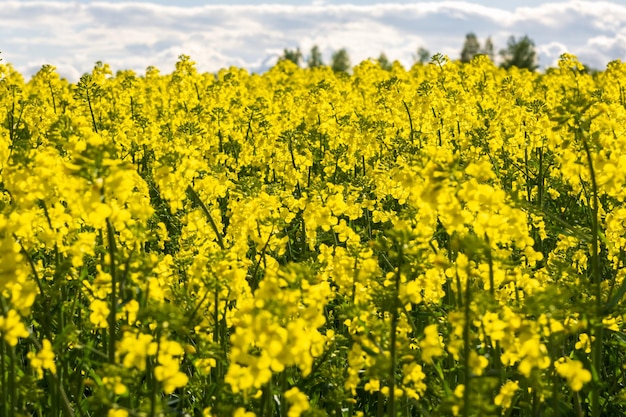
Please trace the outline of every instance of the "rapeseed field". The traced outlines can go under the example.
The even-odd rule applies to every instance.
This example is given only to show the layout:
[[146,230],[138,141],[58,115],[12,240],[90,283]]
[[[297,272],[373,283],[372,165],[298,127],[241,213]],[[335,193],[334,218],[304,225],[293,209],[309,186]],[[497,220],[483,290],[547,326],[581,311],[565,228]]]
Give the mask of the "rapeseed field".
[[626,303],[626,64],[612,61],[605,70],[591,74],[571,55],[563,55],[557,66],[542,73],[499,68],[482,55],[464,65],[437,54],[429,64],[406,69],[396,64],[388,72],[370,60],[357,65],[350,76],[327,68],[303,69],[284,61],[262,75],[231,67],[216,74],[199,73],[190,57],[182,55],[170,75],[150,66],[143,75],[128,71],[113,72],[102,62],[75,84],[63,79],[47,65],[28,81],[9,64],[0,64],[0,416],[233,416],[240,417],[403,416],[617,416],[626,414]]

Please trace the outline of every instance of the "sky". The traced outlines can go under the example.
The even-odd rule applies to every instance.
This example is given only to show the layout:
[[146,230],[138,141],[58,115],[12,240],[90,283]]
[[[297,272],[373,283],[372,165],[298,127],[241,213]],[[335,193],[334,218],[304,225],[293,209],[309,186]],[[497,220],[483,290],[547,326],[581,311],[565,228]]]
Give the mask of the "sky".
[[171,72],[180,54],[190,55],[200,71],[213,72],[229,66],[245,67],[252,72],[263,72],[274,64],[285,48],[300,48],[306,58],[312,46],[319,45],[325,61],[329,62],[333,51],[346,47],[353,64],[385,53],[390,60],[397,60],[407,67],[413,64],[418,47],[426,48],[432,54],[439,52],[458,59],[467,32],[475,32],[481,44],[490,36],[497,51],[505,47],[510,36],[528,36],[535,42],[542,68],[554,65],[562,53],[569,52],[578,56],[580,61],[594,68],[603,69],[609,61],[620,59],[626,61],[626,0],[600,1],[565,0],[490,0],[458,1],[398,0],[389,1],[371,0],[182,0],[176,1],[152,0],[0,0],[0,57],[28,77],[47,64],[55,66],[60,75],[74,81],[100,61],[110,64],[113,71],[131,69],[142,75],[148,66],[155,66],[165,73]]

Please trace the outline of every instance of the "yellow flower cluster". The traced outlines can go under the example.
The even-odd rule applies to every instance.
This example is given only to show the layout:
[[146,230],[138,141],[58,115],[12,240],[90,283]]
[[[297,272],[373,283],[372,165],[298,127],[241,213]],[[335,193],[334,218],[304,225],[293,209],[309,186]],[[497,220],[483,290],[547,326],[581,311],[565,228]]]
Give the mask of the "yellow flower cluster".
[[333,73],[330,68],[303,69],[284,61],[262,75],[235,68],[202,75],[188,56],[181,56],[173,73],[164,75],[151,66],[144,75],[112,70],[102,62],[73,85],[46,66],[28,82],[8,64],[0,64],[0,342],[0,396],[12,408],[57,406],[56,413],[86,415],[89,406],[111,416],[177,414],[216,416],[288,415],[531,415],[546,404],[618,414],[626,410],[626,401],[603,411],[617,400],[624,377],[626,305],[626,65],[618,61],[594,74],[568,54],[544,74],[496,67],[483,55],[464,65],[437,54],[430,64],[386,70],[370,60],[357,65],[351,75]]

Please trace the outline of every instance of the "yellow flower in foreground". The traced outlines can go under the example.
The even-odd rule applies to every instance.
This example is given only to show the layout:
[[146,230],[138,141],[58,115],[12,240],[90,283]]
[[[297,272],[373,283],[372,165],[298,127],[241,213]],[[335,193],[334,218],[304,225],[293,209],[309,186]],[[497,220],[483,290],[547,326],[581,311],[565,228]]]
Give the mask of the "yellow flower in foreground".
[[[464,384],[460,384],[455,388],[454,392],[454,396],[459,399],[463,399],[465,390],[465,386]],[[454,416],[458,416],[460,412],[461,408],[459,404],[454,404],[452,407],[452,413]]]
[[[0,256],[2,259],[2,263],[0,266],[0,291],[3,291],[7,285],[16,281],[16,272],[20,263],[22,262],[23,256],[20,252],[20,245],[9,238],[0,239]],[[5,227],[8,223],[3,216],[0,220],[0,228],[4,234],[6,229]]]
[[495,397],[494,401],[495,405],[500,406],[504,409],[507,409],[511,407],[513,396],[514,398],[515,393],[519,390],[519,386],[518,382],[509,380],[500,388],[499,394]]
[[463,398],[464,396],[465,386],[464,384],[460,384],[455,388],[454,393],[454,395],[458,398]]
[[584,350],[585,353],[590,353],[591,351],[591,342],[595,340],[595,337],[593,336],[590,338],[588,334],[582,332],[579,336],[579,340],[575,345],[575,349]]
[[160,365],[155,368],[155,378],[163,383],[163,391],[166,393],[171,393],[177,388],[182,387],[186,385],[188,381],[187,375],[179,371],[178,365],[169,364],[171,365],[165,366]]
[[153,341],[153,337],[148,334],[134,334],[130,332],[124,332],[122,339],[119,341],[116,352],[120,355],[124,355],[123,364],[125,368],[135,368],[141,371],[145,370],[146,366],[146,358],[149,356],[155,355],[157,351],[157,343]]
[[162,337],[158,357],[159,365],[154,369],[155,378],[163,383],[163,391],[166,393],[171,393],[177,388],[185,386],[188,381],[187,375],[179,371],[179,360],[177,357],[185,353],[182,347],[178,342],[166,340]]
[[380,390],[380,380],[373,378],[375,379],[371,379],[364,385],[364,390],[370,393],[372,393],[376,392]]
[[109,326],[107,321],[110,311],[106,302],[101,300],[95,300],[90,304],[91,312],[89,318],[94,325],[99,328],[106,328]]
[[443,348],[439,336],[438,329],[436,324],[432,324],[427,326],[424,330],[424,334],[425,338],[419,343],[421,350],[422,348],[421,356],[423,361],[427,363],[431,361],[433,357],[441,356],[443,353]]
[[195,366],[198,371],[204,375],[209,375],[211,370],[211,369],[215,367],[217,363],[215,359],[213,358],[203,358],[201,359],[197,359],[194,363]]
[[529,339],[523,342],[521,346],[520,353],[523,359],[518,366],[518,370],[526,377],[528,378],[534,368],[545,369],[549,367],[550,363],[550,359],[547,354],[547,348],[541,342],[537,335],[532,335]]
[[20,317],[15,310],[9,310],[5,318],[0,316],[0,333],[6,342],[11,346],[16,346],[19,338],[25,338],[29,336],[29,333],[24,325],[21,321]]
[[309,402],[307,396],[301,392],[297,387],[294,387],[284,393],[286,399],[291,405],[288,411],[288,417],[298,417],[304,412],[310,408]]
[[256,414],[252,412],[246,411],[243,407],[239,407],[241,408],[236,409],[232,417],[256,417]]
[[584,369],[582,362],[576,360],[572,360],[568,358],[563,357],[553,363],[559,375],[565,379],[572,390],[576,391],[580,391],[584,384],[591,381],[591,374],[588,370]]
[[402,381],[407,391],[407,396],[416,400],[418,400],[422,394],[423,395],[427,388],[425,383],[426,375],[423,371],[422,366],[414,362],[410,362],[402,366],[402,372],[404,376]]
[[45,369],[49,370],[52,374],[56,374],[56,366],[54,361],[55,357],[50,341],[45,338],[42,342],[42,348],[36,355],[34,352],[30,352],[26,355],[30,361],[30,365],[34,368],[37,373],[39,379],[43,379],[43,370]]
[[19,300],[18,304],[14,306],[23,317],[27,317],[30,313],[30,310],[39,292],[36,283],[32,281],[27,281],[20,283],[14,283],[10,285],[11,296],[12,300]]
[[117,395],[122,395],[128,392],[127,386],[123,384],[120,376],[116,376],[114,377],[102,377],[102,381],[106,388],[113,392]]
[[469,360],[469,365],[472,371],[476,375],[482,375],[484,370],[488,366],[489,362],[488,359],[481,355],[471,350]]
[[110,409],[107,414],[107,417],[128,417],[129,414],[128,411],[121,409]]

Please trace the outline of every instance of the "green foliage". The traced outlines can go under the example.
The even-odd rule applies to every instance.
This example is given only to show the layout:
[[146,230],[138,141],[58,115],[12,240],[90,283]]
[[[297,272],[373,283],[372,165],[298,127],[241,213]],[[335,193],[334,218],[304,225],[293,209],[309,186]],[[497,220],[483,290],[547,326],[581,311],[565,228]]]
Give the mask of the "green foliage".
[[307,66],[310,68],[315,68],[323,66],[324,64],[321,51],[317,45],[314,45],[311,50],[309,56],[307,60]]
[[503,60],[501,66],[506,69],[513,67],[513,66],[522,69],[527,69],[531,71],[535,71],[539,67],[537,62],[538,60],[534,42],[526,35],[518,39],[513,36],[509,38],[506,48],[501,50],[500,54]]
[[386,71],[390,71],[392,68],[392,64],[389,60],[384,52],[382,52],[379,56],[377,60],[378,64],[381,68],[382,69]]
[[290,61],[299,66],[301,65],[303,58],[302,52],[301,52],[299,47],[294,50],[285,48],[282,56],[281,57],[280,56],[278,61]]
[[460,58],[461,62],[467,63],[471,61],[479,52],[481,48],[480,49],[480,44],[477,37],[474,33],[468,33],[467,35],[461,51]]
[[334,72],[339,72],[346,73],[350,70],[351,66],[349,55],[346,49],[342,48],[332,54],[331,67]]
[[172,75],[116,73],[100,62],[74,86],[63,82],[46,66],[28,84],[8,70],[0,88],[0,416],[155,417],[159,415],[301,417],[518,416],[617,416],[626,413],[625,263],[626,191],[619,120],[626,119],[625,95],[621,85],[626,66],[617,62],[592,78],[575,58],[564,54],[557,68],[544,74],[498,68],[483,55],[463,64],[436,53],[429,65],[416,65],[409,71],[368,60],[355,67],[353,76],[324,67],[310,71],[284,61],[261,76],[233,68],[215,75],[198,73],[191,58],[182,54]]
[[418,47],[416,55],[413,56],[415,62],[422,64],[427,64],[429,61],[431,57],[431,53],[427,49],[423,47]]
[[485,42],[481,50],[480,49],[480,54],[488,56],[491,61],[493,62],[495,57],[494,46],[493,42],[490,36],[485,40]]

